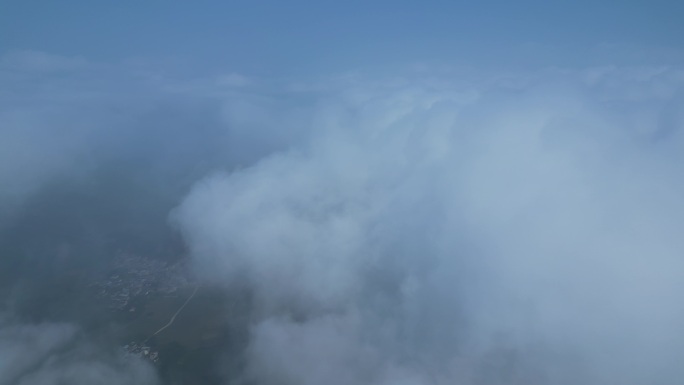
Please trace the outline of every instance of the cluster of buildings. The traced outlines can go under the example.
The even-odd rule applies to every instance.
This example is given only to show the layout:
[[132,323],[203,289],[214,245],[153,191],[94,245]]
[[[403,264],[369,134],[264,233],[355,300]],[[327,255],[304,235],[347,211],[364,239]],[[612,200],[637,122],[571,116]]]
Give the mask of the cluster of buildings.
[[[144,306],[145,301],[140,300],[146,298],[157,298],[161,296],[175,296],[178,290],[193,283],[189,278],[186,267],[183,262],[172,262],[121,252],[116,256],[110,271],[105,277],[93,282],[90,286],[94,293],[105,302],[111,311],[116,311],[136,312],[136,306]],[[144,342],[130,342],[122,347],[126,353],[139,356],[149,360],[155,364],[159,362],[159,352]]]
[[129,354],[136,355],[148,359],[154,363],[159,363],[159,355],[158,351],[153,350],[151,347],[146,345],[147,344],[141,343],[132,342],[122,347]]
[[170,263],[159,260],[121,252],[116,258],[111,271],[106,278],[95,282],[91,285],[99,297],[107,300],[109,308],[114,311],[126,310],[134,313],[135,308],[131,301],[134,297],[156,295],[174,295],[176,291],[190,283],[186,271],[182,262]]

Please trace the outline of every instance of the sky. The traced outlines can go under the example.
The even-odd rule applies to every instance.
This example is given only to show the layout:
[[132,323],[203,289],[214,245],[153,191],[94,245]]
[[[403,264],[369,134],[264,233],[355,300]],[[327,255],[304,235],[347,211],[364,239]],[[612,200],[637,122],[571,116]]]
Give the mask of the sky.
[[178,241],[198,282],[230,295],[249,294],[244,346],[227,348],[215,365],[226,385],[530,385],[681,384],[684,343],[684,240],[684,184],[681,177],[684,161],[684,4],[663,1],[485,2],[349,1],[49,2],[0,0],[0,229],[0,384],[164,383],[151,364],[124,356],[112,340],[92,332],[92,317],[56,311],[57,304],[36,305],[60,282],[70,281],[74,266],[92,275],[105,269],[116,249],[160,258]]
[[68,56],[82,56],[97,61],[150,60],[168,69],[201,71],[225,69],[257,75],[319,73],[323,71],[345,71],[392,65],[437,64],[487,66],[506,68],[513,66],[584,65],[592,64],[651,63],[661,60],[682,60],[682,27],[680,21],[684,6],[675,1],[560,1],[551,3],[539,1],[377,1],[211,1],[187,2],[137,1],[111,2],[67,1],[59,2],[3,0],[0,18],[0,51],[33,50]]

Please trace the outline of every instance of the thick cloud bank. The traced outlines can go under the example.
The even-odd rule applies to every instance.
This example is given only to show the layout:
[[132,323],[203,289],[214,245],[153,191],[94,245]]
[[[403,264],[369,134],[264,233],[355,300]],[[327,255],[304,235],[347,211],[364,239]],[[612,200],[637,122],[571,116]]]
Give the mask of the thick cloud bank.
[[152,385],[158,383],[155,371],[149,364],[137,357],[126,355],[122,352],[106,352],[85,340],[76,327],[69,324],[44,323],[40,324],[21,324],[5,319],[0,319],[0,384],[33,385],[81,384],[86,385],[98,384],[109,385]]
[[200,274],[229,288],[247,287],[254,295],[253,323],[246,355],[245,383],[306,385],[323,384],[677,384],[684,375],[680,357],[684,347],[684,305],[679,297],[684,289],[684,181],[681,177],[684,166],[684,71],[670,68],[623,69],[602,68],[583,71],[481,76],[455,74],[383,81],[353,78],[317,85],[316,107],[301,119],[302,130],[313,134],[288,150],[275,153],[246,168],[210,176],[197,184],[173,216],[185,235]]

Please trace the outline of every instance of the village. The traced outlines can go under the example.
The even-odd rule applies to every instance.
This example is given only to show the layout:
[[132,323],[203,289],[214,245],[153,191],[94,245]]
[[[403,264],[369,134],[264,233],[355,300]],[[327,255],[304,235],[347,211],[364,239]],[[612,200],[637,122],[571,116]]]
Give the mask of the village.
[[171,263],[154,259],[126,253],[120,253],[116,258],[110,273],[102,280],[93,282],[90,286],[99,298],[106,300],[108,308],[113,311],[121,311],[136,312],[136,307],[131,301],[137,297],[154,295],[175,296],[178,290],[191,284],[183,262]]
[[159,362],[159,352],[155,350],[151,347],[144,343],[138,343],[133,341],[123,346],[124,351],[128,354],[135,355],[147,359],[156,364]]
[[[146,299],[177,297],[182,290],[194,283],[189,279],[184,261],[169,262],[128,253],[120,252],[116,257],[108,274],[102,279],[92,282],[90,286],[95,294],[110,311],[133,315],[143,310],[138,308]],[[131,341],[121,347],[128,354],[135,355],[148,360],[155,364],[159,364],[159,352],[146,341]]]

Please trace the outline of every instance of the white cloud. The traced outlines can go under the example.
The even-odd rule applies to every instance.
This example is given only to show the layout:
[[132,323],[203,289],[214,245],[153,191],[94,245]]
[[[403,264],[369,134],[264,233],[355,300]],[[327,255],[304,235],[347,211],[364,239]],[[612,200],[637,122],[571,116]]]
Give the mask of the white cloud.
[[[34,53],[2,58],[0,98],[7,102],[0,112],[0,183],[8,187],[0,194],[0,209],[16,206],[55,179],[96,168],[102,160],[147,157],[163,172],[181,170],[192,176],[221,165],[225,170],[200,181],[172,216],[184,232],[201,276],[230,288],[245,285],[256,295],[245,380],[264,383],[425,384],[676,384],[683,374],[677,359],[684,346],[684,310],[676,294],[684,290],[681,231],[684,226],[682,167],[684,71],[677,68],[596,68],[583,71],[551,70],[534,73],[483,73],[476,71],[421,69],[417,74],[381,79],[354,74],[317,82],[279,83],[227,75],[222,86],[213,78],[185,81],[139,79],[122,69],[92,68],[81,74],[84,63]],[[128,384],[148,380],[148,369],[118,357],[90,358],[88,346],[70,350],[78,331],[69,325],[5,326],[0,329],[0,355],[12,364],[0,367],[0,382],[43,383],[110,380]],[[47,76],[42,72],[67,71],[73,77]],[[130,366],[133,378],[112,375]],[[161,177],[151,172],[149,180],[155,186]]]
[[[198,184],[174,215],[187,237],[199,270],[230,287],[244,283],[256,293],[259,303],[249,351],[251,373],[267,384],[277,377],[288,383],[319,383],[325,378],[351,384],[400,382],[399,377],[408,383],[525,384],[677,383],[682,374],[676,358],[683,347],[684,308],[676,295],[684,289],[681,231],[684,226],[684,186],[680,179],[683,118],[681,69],[609,69],[580,71],[550,71],[534,74],[508,74],[469,83],[458,78],[355,82],[327,87],[310,119],[301,122],[313,134],[294,151],[279,153],[243,170],[214,176]],[[368,353],[371,364],[352,360]],[[346,319],[358,317],[351,328]]]

